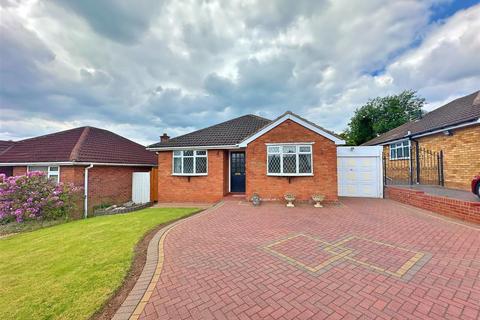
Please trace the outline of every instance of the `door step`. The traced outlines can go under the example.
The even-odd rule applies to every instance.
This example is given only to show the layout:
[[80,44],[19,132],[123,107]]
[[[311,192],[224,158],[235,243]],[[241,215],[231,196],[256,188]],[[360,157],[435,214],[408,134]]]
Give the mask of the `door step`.
[[246,194],[244,193],[228,193],[224,198],[224,200],[244,200],[246,198]]

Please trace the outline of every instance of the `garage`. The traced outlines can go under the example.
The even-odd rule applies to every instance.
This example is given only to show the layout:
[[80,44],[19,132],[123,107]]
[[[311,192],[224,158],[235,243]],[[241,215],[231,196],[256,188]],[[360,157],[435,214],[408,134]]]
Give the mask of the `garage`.
[[383,194],[382,154],[382,146],[359,146],[355,147],[337,147],[338,192],[339,196],[350,197],[359,197],[382,198]]

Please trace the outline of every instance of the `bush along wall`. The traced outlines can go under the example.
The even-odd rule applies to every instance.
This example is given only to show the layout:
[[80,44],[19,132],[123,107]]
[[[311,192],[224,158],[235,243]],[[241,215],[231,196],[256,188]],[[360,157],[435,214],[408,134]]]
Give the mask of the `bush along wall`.
[[47,178],[46,174],[42,172],[30,172],[25,175],[8,177],[0,177],[0,223],[7,223],[15,221],[19,223],[24,221],[41,220],[68,219],[70,212],[75,209],[75,204],[80,196],[81,192],[81,188],[76,187],[72,184],[57,183]]

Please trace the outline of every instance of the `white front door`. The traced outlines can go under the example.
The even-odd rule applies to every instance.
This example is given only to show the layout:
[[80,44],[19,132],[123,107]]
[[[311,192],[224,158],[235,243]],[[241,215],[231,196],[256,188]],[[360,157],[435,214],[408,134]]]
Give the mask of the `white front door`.
[[383,198],[382,156],[382,146],[375,147],[337,147],[337,154],[338,186],[338,192],[339,196],[354,197],[362,197]]

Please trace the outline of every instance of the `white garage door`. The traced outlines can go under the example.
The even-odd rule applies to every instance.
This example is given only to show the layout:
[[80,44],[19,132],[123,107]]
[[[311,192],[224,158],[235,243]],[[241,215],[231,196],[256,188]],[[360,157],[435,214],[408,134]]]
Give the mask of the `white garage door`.
[[363,146],[359,147],[337,147],[338,190],[339,196],[354,197],[362,197],[383,198],[383,192],[382,156],[382,146]]

